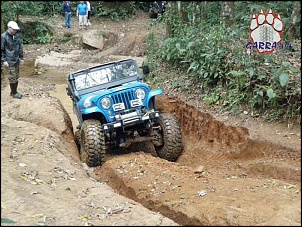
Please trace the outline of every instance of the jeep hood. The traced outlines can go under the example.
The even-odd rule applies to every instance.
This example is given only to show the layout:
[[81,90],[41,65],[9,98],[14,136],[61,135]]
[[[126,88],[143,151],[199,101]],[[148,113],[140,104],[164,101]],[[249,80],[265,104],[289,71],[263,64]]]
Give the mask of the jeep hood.
[[89,97],[94,96],[92,99],[97,99],[101,96],[104,96],[120,92],[124,90],[136,89],[140,87],[145,88],[147,92],[148,91],[150,90],[149,85],[148,85],[145,83],[137,81],[131,81],[133,82],[129,82],[122,84],[121,85],[105,89],[101,89],[88,94],[85,94],[80,97],[84,100]]

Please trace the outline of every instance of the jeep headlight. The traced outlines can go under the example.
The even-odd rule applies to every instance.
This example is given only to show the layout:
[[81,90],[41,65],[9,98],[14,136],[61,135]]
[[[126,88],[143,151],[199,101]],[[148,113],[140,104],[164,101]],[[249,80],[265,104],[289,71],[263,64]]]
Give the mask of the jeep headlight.
[[135,92],[137,98],[142,100],[143,99],[146,97],[146,93],[145,93],[144,89],[139,88],[139,90],[138,88]]
[[102,108],[107,110],[108,109],[112,106],[111,100],[107,97],[103,97],[105,98],[102,98],[100,103]]

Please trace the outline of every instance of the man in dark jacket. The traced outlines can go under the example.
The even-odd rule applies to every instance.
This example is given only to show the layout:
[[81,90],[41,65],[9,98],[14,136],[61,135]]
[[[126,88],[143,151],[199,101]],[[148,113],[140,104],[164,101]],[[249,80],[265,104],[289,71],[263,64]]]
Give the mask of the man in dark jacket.
[[4,67],[4,72],[8,78],[10,85],[11,91],[10,95],[14,98],[22,99],[22,95],[17,92],[18,83],[19,75],[19,66],[23,64],[24,62],[23,57],[24,53],[23,50],[23,46],[18,34],[17,33],[20,29],[18,25],[15,21],[10,21],[7,26],[9,26],[8,27],[7,31],[2,34],[1,37],[1,61]]
[[71,26],[71,16],[72,10],[71,6],[70,1],[65,1],[63,5],[63,9],[65,20],[65,22],[66,28],[70,28]]

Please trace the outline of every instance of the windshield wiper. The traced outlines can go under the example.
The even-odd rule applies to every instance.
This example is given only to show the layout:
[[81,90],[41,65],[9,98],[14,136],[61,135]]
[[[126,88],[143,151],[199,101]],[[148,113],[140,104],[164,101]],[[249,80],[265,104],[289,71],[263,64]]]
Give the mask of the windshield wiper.
[[[89,74],[90,70],[88,68],[86,71],[85,83],[85,87],[86,87],[87,77],[88,75],[90,79],[97,84],[98,84],[96,80]],[[88,87],[90,87],[89,85]]]

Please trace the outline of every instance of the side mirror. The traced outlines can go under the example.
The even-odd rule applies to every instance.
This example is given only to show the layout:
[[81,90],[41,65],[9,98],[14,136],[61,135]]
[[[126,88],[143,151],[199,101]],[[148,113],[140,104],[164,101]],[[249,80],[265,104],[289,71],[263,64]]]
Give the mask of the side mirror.
[[68,96],[72,96],[71,95],[70,87],[66,87],[66,92]]
[[148,65],[143,65],[145,66],[142,66],[143,73],[144,75],[148,75],[150,73],[150,69]]

